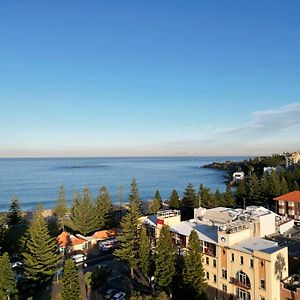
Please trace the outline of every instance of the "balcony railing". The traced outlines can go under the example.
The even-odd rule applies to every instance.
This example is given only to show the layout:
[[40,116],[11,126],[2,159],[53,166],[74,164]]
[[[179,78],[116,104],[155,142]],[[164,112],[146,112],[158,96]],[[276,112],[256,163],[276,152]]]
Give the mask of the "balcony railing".
[[250,283],[247,283],[233,277],[230,278],[230,283],[235,285],[244,289],[249,290],[251,289],[251,287]]
[[204,248],[204,253],[209,256],[214,257],[216,257],[216,254],[214,249],[208,248]]

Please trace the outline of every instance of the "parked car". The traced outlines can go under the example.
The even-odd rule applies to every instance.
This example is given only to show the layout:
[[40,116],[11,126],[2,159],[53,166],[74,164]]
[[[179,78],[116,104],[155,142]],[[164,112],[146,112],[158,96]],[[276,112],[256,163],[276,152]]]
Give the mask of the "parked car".
[[22,266],[23,264],[24,263],[20,261],[16,261],[12,263],[11,266],[12,268],[16,268]]
[[115,294],[112,299],[115,300],[124,300],[126,295],[127,294],[123,292],[119,292]]
[[115,289],[109,289],[105,294],[105,299],[112,299],[113,295],[115,295],[116,291]]
[[104,241],[100,241],[98,242],[98,246],[100,250],[101,251],[105,251],[112,250],[116,248],[118,244],[117,243],[117,239],[115,238],[111,238],[113,239],[109,239]]
[[85,261],[87,259],[85,255],[83,254],[75,254],[77,255],[72,255],[71,258],[75,263],[79,263]]

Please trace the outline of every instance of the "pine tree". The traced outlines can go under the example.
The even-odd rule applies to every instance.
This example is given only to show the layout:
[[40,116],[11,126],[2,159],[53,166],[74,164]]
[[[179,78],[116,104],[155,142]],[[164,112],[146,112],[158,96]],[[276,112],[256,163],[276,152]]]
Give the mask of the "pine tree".
[[204,269],[202,263],[202,251],[199,239],[196,231],[192,230],[192,231],[189,237],[188,250],[186,255],[184,258],[184,262],[183,279],[185,286],[189,292],[191,298],[198,299],[205,293],[206,286],[205,279],[205,274]]
[[147,278],[148,276],[149,271],[150,253],[150,241],[147,235],[147,232],[145,228],[143,227],[141,230],[140,234],[139,249],[139,265],[140,269],[145,277]]
[[190,183],[187,184],[182,200],[182,206],[185,208],[193,208],[198,207],[198,198],[196,194],[195,190],[192,184]]
[[19,224],[24,220],[23,215],[23,214],[20,208],[19,201],[18,197],[14,197],[11,201],[10,207],[9,210],[7,217],[9,226],[15,226]]
[[73,205],[71,211],[71,226],[74,231],[77,231],[84,235],[86,235],[94,230],[95,230],[96,225],[95,223],[96,211],[93,203],[91,194],[88,188],[85,188],[83,194],[83,198],[78,194],[74,195]]
[[293,186],[293,190],[300,190],[299,187],[299,185],[297,181],[295,179]]
[[69,259],[65,261],[62,282],[62,299],[65,300],[79,300],[81,299],[80,292],[80,288],[77,270],[73,261],[73,260]]
[[246,192],[245,187],[244,180],[240,180],[239,179],[236,193],[237,197],[237,200],[239,204],[239,205],[243,205],[244,200],[246,200]]
[[118,236],[119,248],[115,250],[114,254],[122,260],[126,262],[129,266],[131,270],[131,275],[133,278],[133,268],[137,266],[138,264],[139,240],[138,229],[140,213],[140,203],[137,183],[134,178],[131,184],[131,193],[129,196],[129,210],[124,216],[121,221],[121,227],[122,231],[120,235]]
[[169,201],[169,205],[170,209],[180,209],[180,199],[178,194],[176,190],[174,188],[171,193],[170,199]]
[[60,186],[57,200],[56,205],[53,210],[54,213],[62,224],[63,226],[63,219],[68,211],[68,209],[65,194],[65,190],[64,186]]
[[17,290],[16,286],[15,275],[11,267],[9,256],[7,252],[5,252],[0,259],[0,299],[9,299],[13,300],[18,298],[17,295]]
[[104,186],[100,189],[99,193],[96,198],[96,229],[108,229],[112,227],[114,223],[114,216],[112,204],[110,195],[107,188]]
[[175,273],[175,254],[172,242],[171,234],[168,226],[164,225],[162,228],[158,239],[155,263],[155,271],[154,276],[156,282],[161,289],[169,288],[172,282],[173,277]]
[[200,206],[205,208],[209,208],[210,206],[210,200],[209,193],[209,189],[207,188],[202,184],[200,184],[200,186],[198,194],[198,199],[201,200],[197,202],[200,202]]
[[219,207],[221,206],[223,202],[223,198],[221,193],[220,193],[219,189],[217,189],[214,196],[214,201],[215,207]]
[[228,184],[224,195],[224,206],[227,207],[235,207],[235,200],[231,190],[230,184],[229,186]]
[[59,255],[57,253],[57,245],[54,239],[50,237],[46,222],[43,218],[40,211],[36,211],[32,222],[27,232],[25,248],[23,255],[25,259],[24,263],[25,275],[34,280],[39,281],[45,281],[52,277],[56,268],[59,259]]
[[269,177],[270,182],[269,186],[270,185],[271,198],[274,198],[280,195],[280,181],[277,173],[273,171]]
[[162,207],[162,201],[161,196],[158,190],[156,190],[156,192],[154,196],[151,204],[150,205],[149,209],[149,213],[154,214],[156,214]]
[[285,178],[283,177],[282,177],[280,185],[282,186],[280,186],[281,190],[281,194],[285,194],[289,192],[288,186]]

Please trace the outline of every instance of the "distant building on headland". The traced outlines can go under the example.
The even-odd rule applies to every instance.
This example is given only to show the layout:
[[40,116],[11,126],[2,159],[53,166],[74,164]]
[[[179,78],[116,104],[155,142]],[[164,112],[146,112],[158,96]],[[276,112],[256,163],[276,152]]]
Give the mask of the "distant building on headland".
[[243,171],[237,171],[239,172],[234,172],[232,176],[234,182],[235,181],[243,180],[245,175]]
[[291,153],[284,153],[286,162],[286,166],[287,168],[292,166],[296,164],[300,161],[300,150],[296,151],[295,151]]

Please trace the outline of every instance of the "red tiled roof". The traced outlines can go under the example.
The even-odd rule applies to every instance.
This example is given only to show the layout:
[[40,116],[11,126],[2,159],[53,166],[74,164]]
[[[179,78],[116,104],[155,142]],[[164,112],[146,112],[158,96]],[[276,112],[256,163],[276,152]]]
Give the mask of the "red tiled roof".
[[92,236],[94,239],[100,240],[103,240],[114,237],[117,235],[117,231],[114,229],[110,229],[108,230],[103,230],[95,232]]
[[86,241],[84,240],[69,234],[68,232],[62,232],[56,239],[60,247],[66,247],[67,245],[72,246],[78,245],[83,243]]
[[296,191],[291,192],[280,196],[273,199],[278,201],[279,200],[293,202],[300,202],[300,191],[296,190]]

